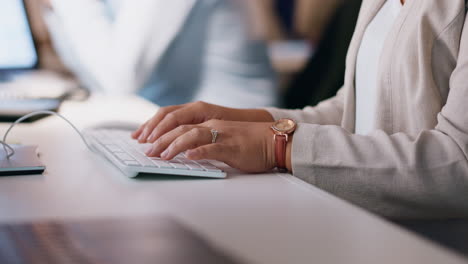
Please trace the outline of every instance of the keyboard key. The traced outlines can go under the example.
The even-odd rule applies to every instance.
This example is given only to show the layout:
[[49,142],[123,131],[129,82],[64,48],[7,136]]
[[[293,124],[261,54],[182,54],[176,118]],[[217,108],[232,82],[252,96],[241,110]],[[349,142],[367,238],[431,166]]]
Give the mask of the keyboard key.
[[190,170],[197,171],[205,171],[205,169],[201,166],[197,164],[186,164],[186,165]]
[[100,135],[98,136],[99,138],[102,142],[105,141],[113,141],[113,139],[115,139],[109,131],[101,131]]
[[135,140],[130,139],[128,140],[122,140],[122,144],[125,144],[134,149],[142,154],[145,154],[152,146],[153,145],[148,143],[142,144],[139,143]]
[[169,164],[173,166],[174,168],[178,169],[189,170],[189,168],[181,162],[178,160],[177,159],[169,161]]
[[141,166],[148,167],[157,167],[147,156],[130,147],[129,146],[126,150],[129,154],[133,156],[141,165]]
[[106,144],[103,146],[111,152],[116,153],[124,153],[125,151],[123,149],[116,145],[112,144]]
[[135,146],[135,149],[142,153],[143,154],[144,154],[153,146],[150,144],[137,144],[139,145]]
[[158,166],[154,164],[152,160],[149,159],[140,154],[139,156],[136,156],[137,161],[141,163],[142,166],[147,167],[158,167]]
[[203,171],[205,170],[202,166],[191,160],[189,160],[185,158],[180,158],[179,160],[187,166],[190,170],[199,171]]
[[207,161],[203,161],[203,160],[201,161],[197,161],[197,163],[201,165],[205,169],[208,171],[213,172],[220,172],[223,171],[217,168],[217,167],[213,165],[209,162]]
[[115,155],[119,160],[124,161],[135,161],[135,159],[133,157],[126,153],[114,153],[114,157]]
[[199,164],[203,166],[205,165],[209,166],[207,165],[211,165],[212,164],[205,160],[200,160],[198,161],[194,161],[197,162]]
[[140,166],[140,162],[139,164],[136,160],[134,161],[124,161],[124,164],[128,166]]
[[107,135],[100,133],[98,134],[93,135],[95,139],[99,141],[99,143],[104,144],[112,144],[113,142],[114,141],[107,136]]
[[223,170],[216,168],[218,167],[213,166],[209,166],[209,167],[204,166],[205,170],[211,172],[220,172]]
[[160,168],[164,168],[171,169],[173,168],[170,164],[165,161],[158,159],[159,160],[153,159],[152,158],[152,162]]

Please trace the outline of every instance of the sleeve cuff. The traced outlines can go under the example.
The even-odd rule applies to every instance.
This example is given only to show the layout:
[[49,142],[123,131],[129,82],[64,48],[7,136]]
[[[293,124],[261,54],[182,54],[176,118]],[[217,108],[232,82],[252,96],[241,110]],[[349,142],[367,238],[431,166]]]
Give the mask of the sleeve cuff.
[[284,118],[292,119],[298,123],[303,121],[304,123],[302,110],[288,110],[271,107],[266,107],[268,108],[262,108],[271,114],[274,120],[278,120]]
[[311,184],[316,184],[316,180],[315,176],[312,172],[312,165],[317,158],[317,153],[320,152],[315,144],[316,136],[319,125],[299,123],[294,134],[292,144],[291,155],[292,171],[293,175]]

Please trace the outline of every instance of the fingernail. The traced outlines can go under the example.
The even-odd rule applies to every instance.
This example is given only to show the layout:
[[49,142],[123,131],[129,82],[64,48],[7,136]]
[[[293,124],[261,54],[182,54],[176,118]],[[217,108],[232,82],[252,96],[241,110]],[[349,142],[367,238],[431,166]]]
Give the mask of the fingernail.
[[153,150],[153,148],[151,148],[144,153],[148,156],[150,156],[152,154]]
[[141,135],[138,140],[139,141],[142,143],[146,143],[146,136],[145,135]]
[[165,151],[161,153],[161,158],[166,158],[168,156],[169,152],[169,151],[167,148]]
[[190,158],[194,158],[197,154],[197,151],[195,150],[187,150],[185,154],[186,154],[187,158],[192,159]]

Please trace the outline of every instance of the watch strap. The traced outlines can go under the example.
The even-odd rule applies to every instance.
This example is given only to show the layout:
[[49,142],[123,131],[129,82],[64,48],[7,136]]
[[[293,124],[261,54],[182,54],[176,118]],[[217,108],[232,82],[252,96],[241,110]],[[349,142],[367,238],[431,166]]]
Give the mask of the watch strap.
[[281,171],[287,171],[286,164],[286,155],[287,139],[287,135],[280,135],[276,134],[274,137],[275,143],[275,151],[276,167]]

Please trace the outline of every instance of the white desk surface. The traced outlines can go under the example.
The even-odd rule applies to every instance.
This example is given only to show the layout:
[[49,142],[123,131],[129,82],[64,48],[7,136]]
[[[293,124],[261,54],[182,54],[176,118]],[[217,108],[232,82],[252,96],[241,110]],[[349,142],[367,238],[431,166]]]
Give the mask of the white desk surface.
[[[42,159],[48,168],[42,176],[0,177],[0,222],[23,221],[54,219],[86,219],[116,217],[135,217],[161,214],[171,215],[230,253],[249,263],[267,264],[304,263],[466,263],[466,259],[439,247],[291,176],[272,173],[253,175],[243,175],[233,170],[224,180],[213,180],[192,178],[156,177],[144,179],[128,179],[104,159],[89,151],[66,123],[55,117],[50,117],[32,124],[24,124],[12,130],[9,140],[39,145]],[[95,97],[84,103],[67,102],[60,111],[81,129],[101,121],[120,120],[144,121],[156,111],[157,107],[137,97],[113,98]],[[0,136],[5,132],[7,124],[0,124]]]

